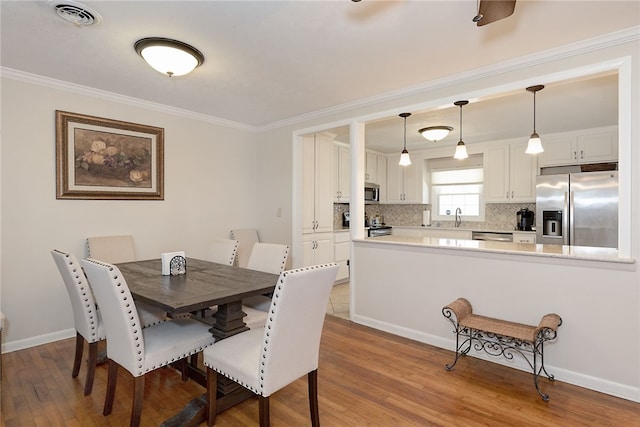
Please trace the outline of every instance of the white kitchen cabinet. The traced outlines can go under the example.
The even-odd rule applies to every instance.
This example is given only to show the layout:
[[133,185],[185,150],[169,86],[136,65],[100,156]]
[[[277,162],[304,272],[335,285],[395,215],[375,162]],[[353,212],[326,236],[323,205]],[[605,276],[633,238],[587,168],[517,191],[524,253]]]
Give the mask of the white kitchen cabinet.
[[408,166],[401,166],[398,164],[400,156],[394,155],[387,158],[387,176],[386,203],[408,203],[418,204],[423,203],[422,192],[422,170],[419,164],[416,163],[417,159],[414,159],[412,164]]
[[303,172],[302,197],[303,201],[302,212],[303,220],[302,225],[303,233],[332,232],[333,226],[332,161],[333,143],[331,137],[321,134],[317,134],[303,137]]
[[512,203],[535,202],[536,196],[535,187],[537,167],[537,159],[535,155],[530,155],[525,153],[527,142],[512,142],[501,145],[487,148],[484,155],[484,185],[485,203]]
[[531,243],[535,244],[536,242],[536,234],[531,232],[519,232],[515,231],[514,233],[513,231],[513,242],[516,243]]
[[350,256],[350,231],[344,231],[334,232],[334,260],[338,265],[338,270],[336,278],[336,283],[341,282],[348,281],[349,277],[349,266],[348,264]]
[[552,135],[547,138],[543,137],[542,141],[544,152],[540,154],[540,167],[582,164],[605,162],[614,162],[618,161],[618,136],[616,127],[608,127],[599,129],[580,132],[567,133],[559,135]]
[[333,200],[337,203],[350,203],[351,172],[351,164],[350,150],[349,146],[340,144],[335,144],[333,148],[333,165],[334,169],[333,174]]
[[378,155],[372,152],[367,151],[365,154],[365,183],[374,183],[379,184],[378,171]]
[[325,233],[304,234],[303,236],[302,253],[302,266],[309,266],[334,262],[334,257],[333,232],[329,232]]
[[379,189],[379,200],[381,204],[387,201],[387,157],[380,155],[376,157],[378,165],[377,169]]

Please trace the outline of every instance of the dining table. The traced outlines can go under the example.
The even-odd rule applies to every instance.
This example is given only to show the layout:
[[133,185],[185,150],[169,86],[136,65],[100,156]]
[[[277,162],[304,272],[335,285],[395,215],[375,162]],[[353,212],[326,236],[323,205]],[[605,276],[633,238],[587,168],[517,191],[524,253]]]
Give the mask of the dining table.
[[[242,310],[242,299],[251,296],[272,293],[280,275],[186,257],[186,268],[184,274],[170,275],[162,275],[162,259],[145,260],[116,264],[126,281],[134,300],[144,302],[165,310],[170,318],[188,315],[211,325],[210,331],[217,341],[245,331],[249,329],[243,319],[245,314]],[[163,423],[162,426],[195,426],[206,420],[206,396],[203,395],[190,401],[181,412]],[[220,375],[218,383],[218,413],[254,395],[250,391]],[[206,375],[193,358],[189,368],[189,377],[206,387]],[[217,306],[215,310],[210,309]]]

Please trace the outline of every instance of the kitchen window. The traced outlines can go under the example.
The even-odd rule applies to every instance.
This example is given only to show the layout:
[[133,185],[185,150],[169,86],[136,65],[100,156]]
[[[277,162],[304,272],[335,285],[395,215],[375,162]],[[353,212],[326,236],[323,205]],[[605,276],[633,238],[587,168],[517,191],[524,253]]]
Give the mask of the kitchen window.
[[432,205],[432,218],[436,220],[454,221],[456,210],[460,209],[463,220],[468,221],[484,221],[483,180],[482,155],[470,157],[470,161],[461,162],[450,158],[428,160]]

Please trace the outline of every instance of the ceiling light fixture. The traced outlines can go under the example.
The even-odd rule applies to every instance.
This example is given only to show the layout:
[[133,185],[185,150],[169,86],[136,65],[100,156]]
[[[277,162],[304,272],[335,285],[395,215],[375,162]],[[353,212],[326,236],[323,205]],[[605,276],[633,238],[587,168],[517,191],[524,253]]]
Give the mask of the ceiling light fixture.
[[537,154],[543,152],[544,150],[542,146],[540,138],[536,130],[536,93],[545,87],[542,85],[536,85],[525,88],[527,91],[532,92],[534,97],[533,118],[533,132],[530,137],[525,153],[530,154]]
[[446,137],[453,129],[452,127],[448,126],[431,126],[429,127],[423,128],[418,131],[424,138],[430,141],[435,142],[439,141]]
[[171,39],[156,37],[139,39],[134,45],[136,52],[154,69],[170,77],[175,76],[181,76],[189,73],[204,62],[204,56],[199,50],[185,43]]
[[404,147],[400,157],[399,164],[399,165],[403,166],[407,166],[411,165],[411,160],[408,152],[406,148],[406,119],[412,114],[410,113],[402,113],[398,116],[404,118]]
[[468,155],[465,144],[462,139],[462,107],[470,102],[467,100],[461,100],[454,102],[454,106],[455,105],[460,107],[460,139],[456,147],[454,158],[459,159],[463,159],[468,158]]

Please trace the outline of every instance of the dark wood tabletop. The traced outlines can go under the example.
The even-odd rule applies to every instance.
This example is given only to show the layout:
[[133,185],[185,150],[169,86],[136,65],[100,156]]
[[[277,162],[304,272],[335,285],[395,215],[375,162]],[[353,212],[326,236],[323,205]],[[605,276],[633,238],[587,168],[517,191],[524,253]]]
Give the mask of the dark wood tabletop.
[[186,274],[173,276],[161,274],[162,268],[160,259],[130,262],[117,264],[125,279],[134,298],[159,307],[171,314],[178,314],[199,311],[215,305],[223,305],[239,301],[248,296],[263,294],[273,291],[279,275],[189,258],[187,258]]

